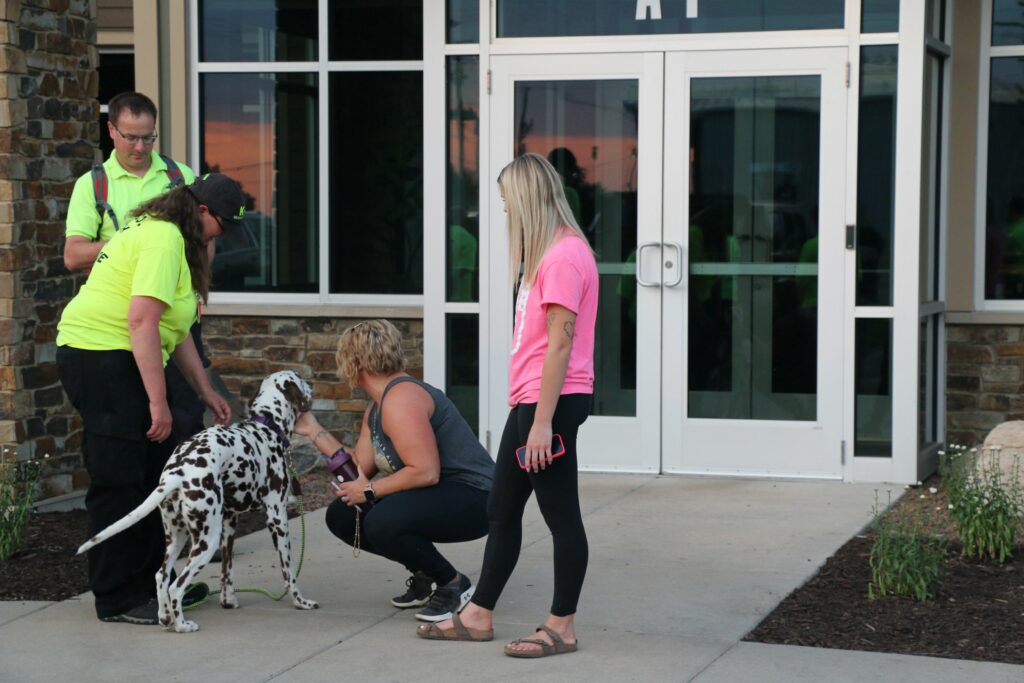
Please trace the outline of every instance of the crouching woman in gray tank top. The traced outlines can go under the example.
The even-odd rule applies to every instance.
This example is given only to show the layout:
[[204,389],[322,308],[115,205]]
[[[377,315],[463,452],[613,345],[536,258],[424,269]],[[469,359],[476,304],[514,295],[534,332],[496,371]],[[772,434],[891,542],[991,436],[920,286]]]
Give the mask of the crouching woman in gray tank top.
[[[413,574],[407,581],[407,592],[391,601],[396,608],[424,607],[415,617],[430,622],[445,620],[467,603],[475,587],[435,548],[435,543],[464,542],[484,537],[488,530],[486,507],[495,465],[463,417],[442,391],[406,374],[400,332],[386,320],[370,320],[351,327],[340,336],[337,349],[338,375],[353,387],[359,386],[372,400],[364,415],[354,455],[360,471],[357,480],[338,484],[337,496],[326,512],[326,523],[333,534],[355,548],[357,530],[359,548],[402,564]],[[296,432],[311,439],[324,455],[335,454],[341,445],[308,411],[297,421]]]

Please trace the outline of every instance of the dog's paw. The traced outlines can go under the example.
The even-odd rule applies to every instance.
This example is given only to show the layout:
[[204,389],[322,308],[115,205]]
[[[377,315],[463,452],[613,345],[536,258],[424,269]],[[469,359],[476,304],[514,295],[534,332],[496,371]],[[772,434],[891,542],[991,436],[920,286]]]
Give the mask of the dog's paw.
[[318,602],[299,597],[294,599],[293,600],[293,604],[297,609],[306,610],[319,609],[320,606]]
[[237,597],[233,594],[229,595],[221,592],[220,604],[222,608],[227,609],[235,609],[239,608],[239,603]]
[[199,630],[199,626],[196,622],[189,620],[184,620],[175,626],[175,631],[179,633],[187,633],[194,632]]

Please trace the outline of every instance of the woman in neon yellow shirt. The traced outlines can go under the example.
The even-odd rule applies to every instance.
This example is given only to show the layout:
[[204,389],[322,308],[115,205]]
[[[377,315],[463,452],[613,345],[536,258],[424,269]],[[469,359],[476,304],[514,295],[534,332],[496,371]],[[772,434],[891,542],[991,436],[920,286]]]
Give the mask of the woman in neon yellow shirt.
[[[139,206],[123,229],[104,245],[86,283],[66,307],[58,324],[57,361],[59,375],[68,397],[83,418],[82,450],[91,481],[85,500],[92,534],[117,520],[140,504],[157,485],[160,472],[174,447],[163,367],[171,356],[220,424],[230,421],[229,405],[211,387],[188,329],[197,318],[199,300],[207,299],[210,281],[209,242],[237,226],[244,212],[244,196],[237,182],[220,174],[211,174],[189,186],[178,187]],[[89,552],[89,578],[100,620],[145,624],[157,624],[154,576],[163,559],[163,529],[156,511],[145,520]]]

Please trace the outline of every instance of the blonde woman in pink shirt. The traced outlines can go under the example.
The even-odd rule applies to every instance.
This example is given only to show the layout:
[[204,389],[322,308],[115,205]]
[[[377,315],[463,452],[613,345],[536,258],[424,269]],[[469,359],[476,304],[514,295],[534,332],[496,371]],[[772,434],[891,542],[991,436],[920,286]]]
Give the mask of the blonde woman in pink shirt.
[[505,646],[505,654],[515,657],[534,658],[576,651],[577,645],[574,617],[587,566],[588,546],[579,505],[576,444],[578,430],[591,411],[594,379],[594,340],[598,298],[598,276],[594,256],[568,205],[559,174],[544,157],[530,153],[516,158],[499,174],[498,185],[506,207],[512,274],[520,273],[509,372],[509,414],[498,451],[493,487],[488,500],[489,533],[480,578],[473,598],[463,611],[444,621],[418,628],[418,636],[440,640],[493,640],[492,614],[498,599],[518,560],[522,541],[522,518],[525,505],[532,491],[553,537],[555,586],[550,614],[531,636],[515,640]]

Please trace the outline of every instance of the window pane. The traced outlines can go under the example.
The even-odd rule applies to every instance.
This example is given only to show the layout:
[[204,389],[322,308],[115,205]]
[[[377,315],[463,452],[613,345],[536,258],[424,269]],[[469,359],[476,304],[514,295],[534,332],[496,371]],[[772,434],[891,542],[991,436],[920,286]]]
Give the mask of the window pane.
[[[632,2],[620,0],[498,0],[497,11],[497,37],[622,35],[748,31],[767,31],[836,28],[844,26],[844,0],[745,0],[685,2],[681,0],[657,0]],[[694,4],[697,8],[695,16],[687,13]]]
[[857,305],[892,305],[892,267],[894,208],[896,117],[897,45],[865,47],[861,49],[861,69],[859,110],[857,214]]
[[1019,45],[1024,44],[1024,5],[1018,0],[993,0],[992,35],[992,45]]
[[594,414],[604,416],[631,416],[636,414],[637,307],[635,269],[637,238],[637,173],[639,82],[632,79],[614,80],[520,81],[515,84],[515,155],[533,152],[546,157],[561,175],[569,206],[596,253],[600,292],[596,324]]
[[1020,163],[1024,155],[1024,90],[1024,56],[991,59],[991,74],[988,139],[986,234],[986,270],[985,285],[986,299],[1024,299],[1024,164]]
[[479,42],[479,0],[447,0],[447,43],[474,43]]
[[350,60],[418,60],[422,58],[423,8],[422,0],[332,0],[328,6],[328,24],[330,35],[329,59],[337,61]]
[[694,78],[691,82],[691,183],[689,229],[689,280],[688,416],[705,418],[815,420],[817,415],[818,227],[820,160],[820,78],[815,75],[747,78]]
[[330,177],[331,197],[330,240],[330,292],[336,293],[419,294],[423,292],[423,73],[417,72],[338,72],[330,74]]
[[479,180],[478,163],[479,131],[479,56],[455,56],[447,59],[447,113],[448,133],[447,200],[448,222],[447,249],[447,300],[455,302],[474,302],[479,300],[479,249]]
[[[98,100],[101,105],[106,105],[113,96],[122,92],[135,90],[134,63],[134,53],[121,53],[99,52],[98,79]],[[108,158],[113,149],[113,143],[108,132],[107,123],[109,119],[107,113],[101,112],[100,117],[99,144],[103,159]]]
[[199,6],[199,61],[233,61],[242,62],[265,61],[311,61],[317,59],[317,0],[201,0]]
[[899,31],[899,0],[862,0],[862,20],[861,33],[895,32]]
[[317,112],[318,91],[315,74],[201,74],[200,79],[200,144],[201,172],[220,171],[238,179],[249,201],[244,222],[246,241],[216,240],[217,252],[213,265],[213,284],[216,291],[317,292]]
[[479,434],[479,329],[478,316],[474,314],[448,314],[446,318],[446,374],[447,380],[445,391],[475,433]]
[[920,302],[936,301],[939,297],[939,255],[943,210],[941,193],[942,163],[942,152],[945,136],[943,113],[945,63],[943,58],[929,54],[925,61],[925,93],[923,115],[923,164],[926,184],[921,215],[919,247],[920,252],[919,285]]
[[854,451],[857,456],[892,457],[892,321],[888,319],[862,319],[856,319],[855,340],[855,438]]

